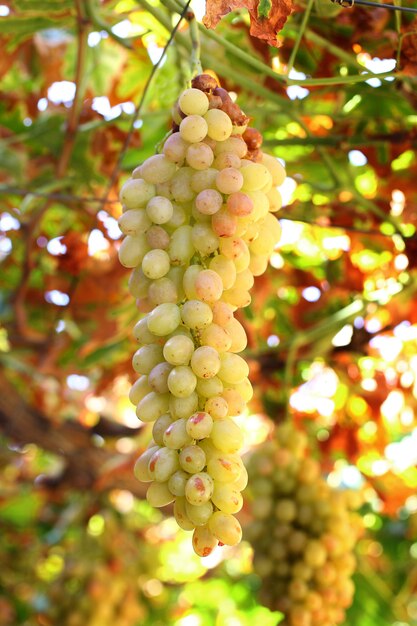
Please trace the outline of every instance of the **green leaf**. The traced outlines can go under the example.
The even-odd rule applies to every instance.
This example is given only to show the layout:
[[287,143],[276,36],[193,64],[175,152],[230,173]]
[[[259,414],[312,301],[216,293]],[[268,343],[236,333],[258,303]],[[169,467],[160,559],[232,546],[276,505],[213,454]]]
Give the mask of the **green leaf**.
[[257,12],[259,17],[267,19],[269,18],[272,7],[271,0],[260,0],[259,3]]
[[33,522],[36,518],[40,507],[42,503],[40,495],[32,492],[25,492],[20,495],[10,499],[0,505],[0,519],[15,526],[24,527]]
[[105,363],[109,364],[116,361],[125,354],[127,342],[123,340],[111,344],[105,345],[89,354],[84,360],[84,366],[90,366],[94,365],[98,363]]
[[16,45],[22,41],[30,37],[35,33],[50,28],[56,27],[58,21],[44,17],[29,16],[27,17],[12,17],[4,19],[0,19],[0,33],[10,36],[12,44]]

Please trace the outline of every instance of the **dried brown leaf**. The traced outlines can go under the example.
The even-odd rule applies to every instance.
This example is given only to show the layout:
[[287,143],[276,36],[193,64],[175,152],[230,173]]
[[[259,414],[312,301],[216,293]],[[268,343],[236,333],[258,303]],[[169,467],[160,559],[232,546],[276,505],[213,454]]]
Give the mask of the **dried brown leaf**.
[[417,72],[417,18],[409,26],[403,34],[401,53],[401,68],[404,73],[410,76],[416,76]]
[[265,40],[268,45],[279,47],[280,43],[277,40],[277,35],[283,27],[293,8],[292,0],[269,0],[269,4],[268,17],[261,15],[260,6],[262,0],[249,0],[249,3],[242,0],[207,0],[206,5],[206,13],[203,19],[204,25],[208,28],[214,29],[222,17],[234,10],[241,8],[246,8],[250,15],[250,34],[254,37]]

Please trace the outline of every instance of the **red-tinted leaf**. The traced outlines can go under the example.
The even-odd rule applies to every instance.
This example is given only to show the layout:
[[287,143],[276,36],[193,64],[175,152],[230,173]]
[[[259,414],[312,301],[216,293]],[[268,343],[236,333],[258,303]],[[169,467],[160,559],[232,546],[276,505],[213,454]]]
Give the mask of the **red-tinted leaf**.
[[277,47],[281,46],[277,39],[277,35],[283,27],[293,8],[292,0],[272,0],[268,3],[251,0],[247,3],[242,0],[207,0],[206,7],[206,14],[202,21],[207,28],[215,28],[218,23],[223,16],[236,9],[243,8],[247,8],[250,15],[250,31],[251,35],[260,39],[265,40],[268,44]]

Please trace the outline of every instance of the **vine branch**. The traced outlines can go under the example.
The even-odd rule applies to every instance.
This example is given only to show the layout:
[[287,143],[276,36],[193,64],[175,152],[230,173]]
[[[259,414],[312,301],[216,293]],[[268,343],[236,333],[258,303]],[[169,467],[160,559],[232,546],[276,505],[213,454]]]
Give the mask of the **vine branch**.
[[115,166],[112,173],[105,193],[102,199],[106,202],[114,185],[121,167],[122,162],[130,143],[135,130],[135,125],[140,115],[153,79],[167,51],[175,36],[182,21],[187,13],[191,0],[188,0],[176,24],[172,30],[168,39],[157,62],[153,66],[134,112],[129,130]]

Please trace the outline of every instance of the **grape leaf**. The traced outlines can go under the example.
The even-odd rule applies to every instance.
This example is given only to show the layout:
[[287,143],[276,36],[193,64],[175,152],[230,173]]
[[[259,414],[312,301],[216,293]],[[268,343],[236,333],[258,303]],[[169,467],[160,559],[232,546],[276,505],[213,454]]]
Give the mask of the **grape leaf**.
[[277,35],[283,27],[293,8],[292,0],[250,0],[248,3],[241,0],[207,0],[206,7],[206,13],[203,19],[204,25],[208,28],[214,29],[221,18],[233,10],[241,8],[247,8],[250,15],[250,34],[254,37],[265,40],[267,44],[277,47],[281,45],[277,39]]

